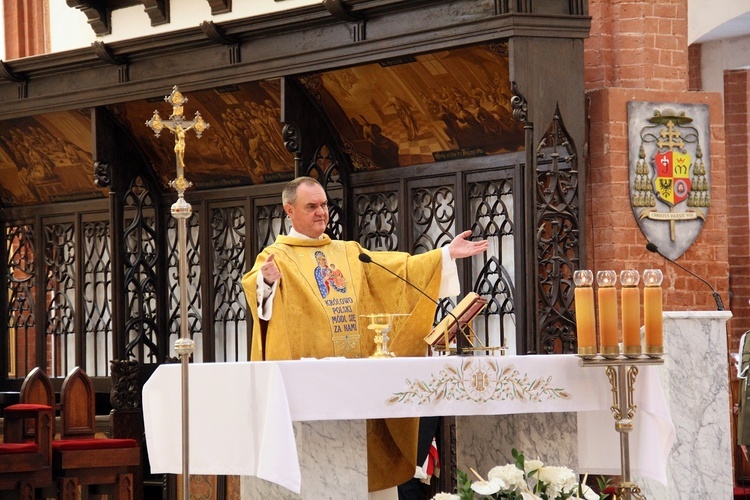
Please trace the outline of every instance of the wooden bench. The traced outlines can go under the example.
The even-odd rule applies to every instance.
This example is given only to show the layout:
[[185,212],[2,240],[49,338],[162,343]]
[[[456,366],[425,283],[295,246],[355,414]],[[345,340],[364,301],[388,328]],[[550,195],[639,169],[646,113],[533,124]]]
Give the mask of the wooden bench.
[[95,437],[95,391],[90,378],[80,367],[76,367],[66,377],[62,386],[59,405],[55,405],[55,397],[49,378],[42,370],[36,369],[30,373],[21,389],[20,402],[42,404],[44,399],[49,406],[58,408],[61,428],[58,439],[53,439],[51,461],[54,488],[53,495],[59,499],[77,499],[89,491],[106,493],[116,500],[121,499],[133,500],[134,494],[134,476],[138,476],[140,464],[140,448],[134,439],[115,439]]

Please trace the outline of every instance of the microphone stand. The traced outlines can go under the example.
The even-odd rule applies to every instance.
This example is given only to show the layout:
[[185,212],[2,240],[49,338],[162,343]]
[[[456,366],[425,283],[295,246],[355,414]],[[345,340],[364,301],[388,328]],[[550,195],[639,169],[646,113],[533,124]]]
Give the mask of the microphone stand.
[[[358,257],[360,262],[370,264],[368,263],[374,264],[410,286],[416,290],[437,306],[440,307],[440,303],[428,295],[418,287],[412,283],[381,264],[375,261],[366,253],[360,253]],[[465,355],[464,350],[464,332],[457,317],[451,312],[445,309],[446,314],[452,317],[456,325],[456,355],[461,356]]]
[[663,257],[663,258],[689,274],[702,282],[711,289],[717,307],[717,311],[724,311],[725,309],[721,297],[712,285],[707,281],[675,261],[666,256],[659,251],[658,246],[650,242],[646,246],[647,250],[653,253],[656,253]]

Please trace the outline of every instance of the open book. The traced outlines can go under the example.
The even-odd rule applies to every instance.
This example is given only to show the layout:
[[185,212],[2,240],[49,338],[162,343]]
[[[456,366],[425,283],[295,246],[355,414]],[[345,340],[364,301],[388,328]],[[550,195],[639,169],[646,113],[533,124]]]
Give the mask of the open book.
[[[432,330],[424,339],[429,345],[435,347],[442,343],[442,347],[447,348],[449,343],[454,340],[458,331],[463,332],[466,327],[470,325],[474,318],[483,310],[488,301],[474,292],[470,292],[460,301],[452,311],[452,315],[446,315]],[[459,321],[457,326],[456,318]]]

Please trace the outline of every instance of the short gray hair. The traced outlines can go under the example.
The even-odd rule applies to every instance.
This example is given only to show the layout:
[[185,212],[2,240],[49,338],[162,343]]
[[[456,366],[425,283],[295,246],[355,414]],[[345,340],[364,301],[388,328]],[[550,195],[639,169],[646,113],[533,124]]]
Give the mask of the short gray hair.
[[306,184],[322,186],[317,179],[307,176],[300,176],[289,182],[284,188],[282,192],[282,204],[293,204],[296,202],[297,192],[297,188],[301,185]]

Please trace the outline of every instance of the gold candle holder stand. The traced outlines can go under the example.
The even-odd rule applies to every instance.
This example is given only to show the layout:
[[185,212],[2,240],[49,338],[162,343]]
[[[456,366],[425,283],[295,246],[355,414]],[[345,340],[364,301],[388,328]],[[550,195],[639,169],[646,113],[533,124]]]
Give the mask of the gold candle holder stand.
[[612,411],[615,419],[615,430],[619,433],[620,441],[621,482],[615,486],[614,500],[646,500],[639,487],[631,480],[630,462],[629,434],[634,428],[633,420],[637,408],[634,402],[634,392],[635,382],[641,366],[663,365],[664,359],[647,357],[611,359],[593,358],[586,358],[582,357],[578,364],[583,367],[606,367],[606,374],[610,383],[613,399]]

